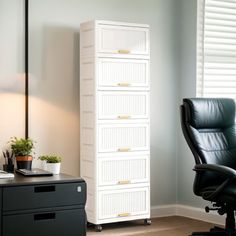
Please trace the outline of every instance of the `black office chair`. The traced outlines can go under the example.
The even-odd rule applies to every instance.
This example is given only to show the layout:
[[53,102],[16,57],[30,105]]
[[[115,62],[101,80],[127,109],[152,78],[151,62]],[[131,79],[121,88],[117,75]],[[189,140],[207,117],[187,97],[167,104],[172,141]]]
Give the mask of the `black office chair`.
[[236,235],[234,212],[236,209],[236,144],[235,103],[233,99],[221,98],[223,99],[213,98],[193,98],[191,99],[183,99],[183,105],[181,105],[181,123],[184,136],[194,156],[196,165],[195,164],[194,170],[196,173],[193,188],[195,194],[213,203],[213,208],[205,207],[206,212],[213,210],[217,210],[220,215],[226,214],[226,218],[225,229],[221,229],[216,227],[207,232],[195,232],[191,235]]

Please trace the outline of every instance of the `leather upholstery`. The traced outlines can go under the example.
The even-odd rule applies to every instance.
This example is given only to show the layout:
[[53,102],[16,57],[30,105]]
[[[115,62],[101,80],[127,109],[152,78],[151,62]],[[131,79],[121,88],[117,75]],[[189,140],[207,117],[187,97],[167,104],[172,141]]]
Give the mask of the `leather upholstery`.
[[[211,164],[223,165],[231,168],[236,169],[236,144],[235,107],[235,103],[233,99],[221,98],[216,98],[212,99],[208,98],[194,98],[190,99],[184,99],[183,104],[182,125],[185,137],[195,157],[196,164],[202,163]],[[213,201],[228,201],[233,202],[236,206],[236,181],[226,187],[220,196],[217,195],[209,199],[210,194],[215,191],[217,187],[225,181],[226,177],[218,173],[211,171],[201,171],[196,173],[194,184],[194,193],[201,196],[205,199]]]
[[215,99],[199,98],[194,98],[190,99],[185,99],[183,100],[184,104],[188,106],[189,108],[187,111],[187,122],[189,122],[194,128],[199,129],[222,128],[227,127],[231,125],[234,125],[235,111],[235,105],[234,100],[225,98],[224,99],[220,99],[214,98]]

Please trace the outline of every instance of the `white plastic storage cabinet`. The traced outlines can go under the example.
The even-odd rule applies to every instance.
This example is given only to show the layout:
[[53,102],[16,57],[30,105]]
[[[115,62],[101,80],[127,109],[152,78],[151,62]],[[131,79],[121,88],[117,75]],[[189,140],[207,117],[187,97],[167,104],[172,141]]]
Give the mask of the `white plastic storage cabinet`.
[[80,142],[81,158],[81,174],[87,183],[87,202],[86,209],[88,222],[96,225],[96,231],[102,231],[101,224],[124,221],[143,219],[145,223],[150,224],[150,132],[149,99],[150,95],[149,72],[149,61],[150,57],[149,42],[149,25],[106,21],[92,21],[80,24],[80,102],[81,135]]

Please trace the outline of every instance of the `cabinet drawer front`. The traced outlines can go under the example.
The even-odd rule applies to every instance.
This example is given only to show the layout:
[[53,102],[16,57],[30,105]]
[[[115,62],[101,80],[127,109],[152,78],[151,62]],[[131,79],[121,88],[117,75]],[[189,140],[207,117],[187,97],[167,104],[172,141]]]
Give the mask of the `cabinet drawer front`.
[[149,86],[149,60],[138,60],[124,59],[104,58],[100,58],[98,62],[98,86],[102,89],[111,87],[116,88],[123,90],[131,89],[136,87],[140,89],[147,89]]
[[149,125],[145,123],[141,123],[139,124],[111,124],[107,125],[103,124],[99,125],[98,129],[98,151],[101,152],[123,152],[138,151],[149,150]]
[[135,54],[148,55],[149,53],[149,44],[148,46],[149,38],[149,30],[148,28],[136,27],[122,26],[104,25],[100,25],[99,28],[99,44],[98,51],[102,53],[106,53],[125,54],[123,55],[130,54]]
[[[12,211],[34,209],[38,208],[55,207],[73,205],[80,205],[78,204],[84,205],[86,200],[86,186],[84,182],[82,183],[77,183],[55,184],[42,185],[28,186],[21,186],[9,187],[3,188],[3,211]],[[15,201],[16,196],[21,201]]]
[[148,182],[149,178],[149,156],[137,156],[133,157],[125,156],[115,157],[103,158],[101,157],[98,162],[98,168],[99,186],[112,185],[121,185],[137,183],[143,183]]
[[22,236],[50,236],[54,235],[59,236],[63,236],[67,235],[74,236],[85,236],[86,232],[85,211],[82,209],[72,209],[74,210],[69,210],[50,212],[44,212],[28,214],[23,214],[11,215],[3,216],[3,225],[2,223],[3,231],[3,236],[15,236],[17,235]]
[[149,201],[150,203],[149,196],[149,187],[145,187],[141,188],[125,189],[120,190],[104,191],[100,191],[99,194],[99,210],[98,208],[99,219],[117,218],[128,217],[138,215],[147,214],[149,211]]
[[99,92],[98,95],[98,109],[99,119],[127,119],[144,118],[148,118],[149,116],[149,96],[148,92]]

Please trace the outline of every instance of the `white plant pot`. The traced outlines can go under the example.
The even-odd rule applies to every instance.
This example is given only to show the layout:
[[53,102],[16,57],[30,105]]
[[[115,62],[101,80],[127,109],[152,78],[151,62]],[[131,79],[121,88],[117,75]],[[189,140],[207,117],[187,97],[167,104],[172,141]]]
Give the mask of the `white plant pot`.
[[54,174],[59,174],[60,173],[60,169],[61,163],[46,163],[46,170]]
[[44,160],[42,161],[41,162],[41,167],[43,170],[47,170],[47,164],[45,160]]

